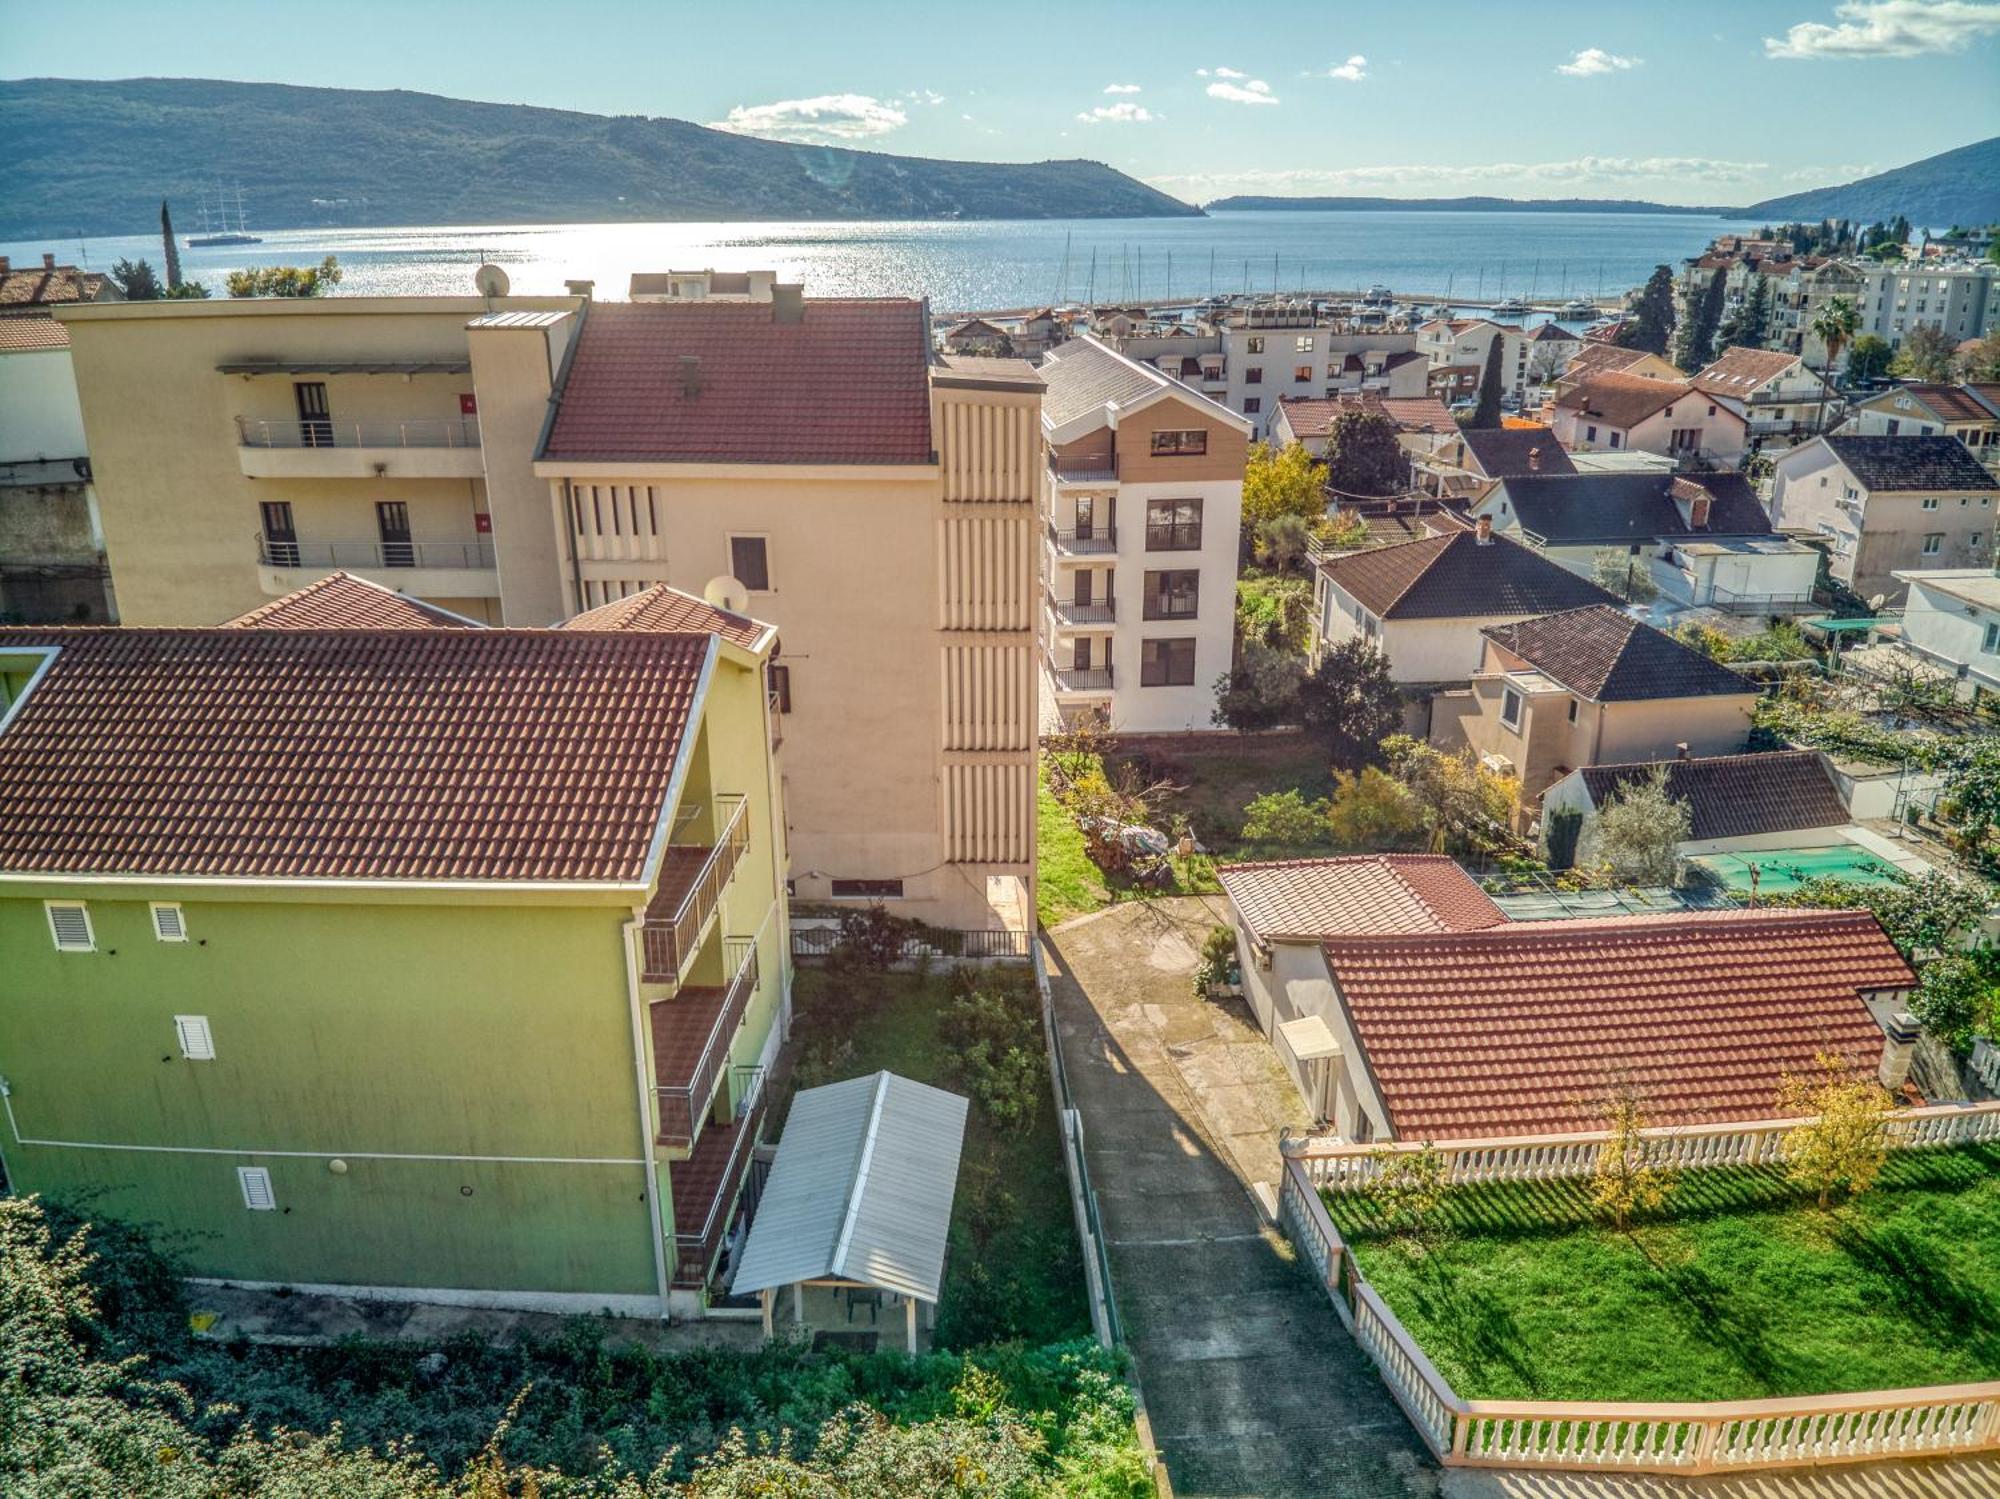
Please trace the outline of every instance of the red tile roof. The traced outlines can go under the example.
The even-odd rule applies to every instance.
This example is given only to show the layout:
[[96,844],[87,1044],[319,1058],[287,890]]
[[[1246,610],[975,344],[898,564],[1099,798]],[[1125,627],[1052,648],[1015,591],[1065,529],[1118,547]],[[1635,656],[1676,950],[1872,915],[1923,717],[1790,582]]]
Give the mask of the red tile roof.
[[715,633],[748,650],[760,651],[774,632],[774,627],[740,614],[718,608],[697,597],[664,585],[655,585],[570,618],[556,628],[574,631],[651,631]]
[[[809,298],[797,323],[777,323],[773,303],[598,303],[585,317],[561,393],[557,414],[541,456],[550,460],[828,464],[924,464],[931,461],[928,376],[929,337],[921,301]],[[682,359],[694,358],[698,393],[687,394]]]
[[1321,947],[1397,1137],[1410,1141],[1588,1130],[1600,1126],[1598,1104],[1614,1079],[1635,1087],[1653,1124],[1680,1124],[1772,1117],[1784,1075],[1809,1071],[1818,1052],[1834,1052],[1873,1073],[1884,1037],[1861,997],[1862,992],[1910,988],[1915,978],[1869,912],[1765,909],[1510,923],[1483,931],[1328,939]]
[[1683,397],[1707,404],[1705,396],[1691,384],[1620,373],[1592,374],[1557,396],[1555,406],[1591,416],[1620,429],[1630,428]]
[[1502,924],[1507,918],[1487,895],[1452,859],[1439,855],[1369,854],[1365,855],[1222,865],[1217,876],[1249,930],[1259,938],[1292,937],[1315,938],[1334,933],[1425,933],[1470,930]]
[[1563,378],[1570,379],[1620,371],[1646,358],[1647,351],[1622,347],[1605,343],[1588,342],[1570,359],[1563,372]]
[[1300,438],[1327,436],[1335,419],[1346,410],[1385,414],[1403,432],[1434,434],[1458,431],[1458,423],[1436,397],[1385,397],[1371,391],[1326,397],[1282,397],[1279,405],[1295,435]]
[[0,270],[0,305],[12,309],[90,302],[104,296],[109,285],[114,300],[124,300],[103,273],[87,271],[73,265],[57,265],[46,262],[40,265],[24,264]]
[[0,351],[25,352],[65,349],[70,346],[70,340],[64,325],[46,314],[0,315]]
[[117,629],[0,628],[0,651],[53,646],[59,651],[0,736],[0,871],[205,877],[638,883],[642,878],[711,645],[707,635],[461,629],[407,630]]
[[478,622],[338,570],[306,586],[226,622],[223,628],[285,629],[460,629],[484,627]]
[[1764,350],[1731,345],[1725,348],[1720,355],[1693,376],[1693,383],[1702,390],[1713,393],[1740,396],[1747,395],[1802,363],[1798,355],[1772,350]]

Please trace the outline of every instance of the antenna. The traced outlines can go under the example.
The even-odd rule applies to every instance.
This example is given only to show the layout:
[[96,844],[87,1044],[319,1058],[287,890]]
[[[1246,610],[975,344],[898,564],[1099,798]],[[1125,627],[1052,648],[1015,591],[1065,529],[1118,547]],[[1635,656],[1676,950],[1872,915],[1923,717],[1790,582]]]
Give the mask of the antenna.
[[750,601],[748,589],[732,575],[723,574],[712,578],[703,586],[703,598],[713,606],[735,613],[747,615]]
[[481,296],[491,299],[507,296],[511,283],[508,276],[500,266],[489,262],[480,265],[475,273],[475,286]]

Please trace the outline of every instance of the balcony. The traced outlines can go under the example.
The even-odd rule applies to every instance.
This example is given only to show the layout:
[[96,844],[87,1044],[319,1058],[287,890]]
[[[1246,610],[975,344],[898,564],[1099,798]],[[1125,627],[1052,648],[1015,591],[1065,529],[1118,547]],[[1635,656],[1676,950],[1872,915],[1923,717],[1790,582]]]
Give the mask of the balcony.
[[1115,600],[1090,601],[1059,600],[1053,591],[1045,588],[1044,593],[1046,607],[1059,627],[1073,628],[1110,625],[1115,623]]
[[345,570],[392,590],[423,598],[498,598],[499,590],[493,545],[490,540],[436,541],[315,541],[283,540],[260,536],[256,538],[260,589],[269,596],[285,595],[335,570]]
[[692,1147],[729,1058],[730,1048],[758,984],[759,968],[753,939],[729,937],[727,944],[735,966],[727,983],[720,987],[684,987],[671,999],[654,1001],[650,1007],[650,1025],[655,1062],[656,1097],[659,1119],[657,1144],[671,1148]]
[[1109,692],[1113,690],[1113,668],[1107,666],[1094,668],[1056,668],[1052,671],[1057,692],[1080,693]]
[[460,417],[361,422],[237,417],[240,470],[248,477],[284,479],[319,478],[480,478],[484,472],[478,419]]
[[669,1182],[676,1228],[673,1285],[678,1288],[702,1288],[715,1262],[748,1173],[766,1111],[762,1068],[739,1068],[737,1095],[742,1102],[735,1117],[726,1125],[712,1125],[703,1131],[689,1157],[670,1166]]
[[1046,536],[1051,547],[1058,557],[1100,556],[1115,553],[1117,546],[1115,526],[1092,527],[1080,530],[1060,530],[1050,523],[1046,528]]
[[746,799],[740,795],[716,797],[716,811],[729,814],[715,843],[669,843],[665,851],[657,892],[647,907],[641,931],[641,981],[649,984],[679,985],[719,909],[722,894],[749,843]]
[[1114,486],[1118,480],[1117,461],[1115,455],[1108,458],[1065,459],[1050,454],[1048,462],[1048,469],[1051,482],[1059,487],[1099,487]]

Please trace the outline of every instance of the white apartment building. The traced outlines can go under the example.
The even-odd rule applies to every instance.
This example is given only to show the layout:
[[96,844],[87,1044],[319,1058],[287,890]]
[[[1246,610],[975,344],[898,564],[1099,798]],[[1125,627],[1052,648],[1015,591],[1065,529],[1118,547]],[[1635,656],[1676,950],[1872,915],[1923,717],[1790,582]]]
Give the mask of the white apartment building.
[[1039,640],[1050,694],[1065,721],[1094,714],[1122,733],[1211,729],[1215,684],[1232,666],[1243,474],[1252,421],[1089,336],[1051,349],[1039,372],[1046,387],[1040,420],[1048,459],[1042,550],[1043,606]]
[[1421,324],[1416,333],[1416,347],[1430,371],[1449,369],[1471,372],[1469,380],[1462,377],[1457,384],[1475,393],[1495,338],[1504,339],[1500,368],[1503,398],[1517,403],[1527,400],[1532,392],[1551,384],[1583,347],[1582,338],[1550,322],[1530,330],[1485,319],[1433,319]]
[[41,315],[0,317],[0,623],[111,623],[117,621],[67,331],[55,318]]
[[1917,263],[1862,266],[1857,273],[1862,284],[1856,301],[1861,333],[1873,333],[1898,348],[1909,331],[1922,324],[1938,325],[1954,343],[1981,337],[2000,322],[2000,266],[1984,263],[1947,266]]
[[1969,701],[2000,694],[2000,579],[1990,567],[1945,569],[1899,570],[1893,575],[1909,589],[1902,630],[1902,645],[1921,656],[1951,669],[1959,682],[1958,695]]

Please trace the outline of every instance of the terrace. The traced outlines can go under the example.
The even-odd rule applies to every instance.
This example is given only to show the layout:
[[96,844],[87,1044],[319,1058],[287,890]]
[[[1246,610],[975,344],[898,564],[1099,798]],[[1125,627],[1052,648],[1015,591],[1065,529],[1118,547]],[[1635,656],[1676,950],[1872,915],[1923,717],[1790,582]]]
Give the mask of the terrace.
[[[713,840],[673,841],[666,847],[655,895],[647,906],[641,934],[641,981],[650,984],[676,985],[682,982],[720,908],[721,897],[749,843],[746,799],[741,794],[718,795],[712,819],[723,824]],[[683,815],[682,828],[708,809],[699,807]]]

